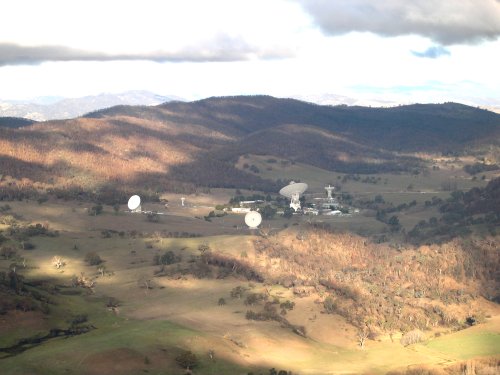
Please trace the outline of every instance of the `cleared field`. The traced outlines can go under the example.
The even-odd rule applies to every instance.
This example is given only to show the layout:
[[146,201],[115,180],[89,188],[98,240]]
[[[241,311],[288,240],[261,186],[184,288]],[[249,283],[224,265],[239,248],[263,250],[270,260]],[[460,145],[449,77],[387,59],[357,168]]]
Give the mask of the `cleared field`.
[[430,349],[434,350],[445,355],[453,357],[460,360],[466,360],[475,357],[498,355],[500,346],[500,318],[497,316],[491,319],[487,325],[481,325],[469,328],[468,330],[458,332],[442,337],[431,340],[425,346]]
[[[372,198],[376,195],[380,194],[387,200],[397,204],[410,202],[415,199],[420,203],[435,196],[442,198],[449,196],[449,191],[443,191],[443,186],[450,187],[454,190],[468,190],[476,186],[484,186],[490,178],[496,178],[498,174],[488,172],[486,180],[479,179],[475,180],[461,169],[465,163],[448,164],[445,160],[439,164],[439,169],[431,169],[427,172],[416,175],[412,174],[388,174],[360,175],[360,181],[349,178],[343,180],[346,174],[329,171],[301,163],[282,162],[270,156],[254,155],[240,158],[236,166],[242,170],[244,164],[252,164],[258,167],[260,176],[269,179],[291,181],[291,180],[305,182],[309,185],[308,195],[315,196],[325,196],[324,187],[329,184],[334,184],[341,187],[341,191]],[[269,160],[277,160],[270,164]],[[367,181],[377,181],[373,183]]]

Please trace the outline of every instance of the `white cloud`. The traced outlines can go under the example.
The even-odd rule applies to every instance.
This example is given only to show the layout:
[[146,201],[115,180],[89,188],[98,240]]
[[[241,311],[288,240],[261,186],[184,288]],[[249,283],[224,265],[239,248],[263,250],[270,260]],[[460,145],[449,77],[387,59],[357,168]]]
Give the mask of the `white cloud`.
[[323,0],[297,0],[314,18],[323,31],[331,35],[340,35],[352,32],[370,32],[383,36],[419,35],[429,38],[435,42],[446,45],[469,43],[475,43],[487,40],[496,40],[500,35],[500,2],[496,0],[415,0],[411,1],[391,0],[337,0],[333,1]]
[[[212,95],[267,94],[279,96],[335,94],[352,96],[376,96],[382,101],[427,101],[458,98],[477,99],[479,103],[489,97],[499,97],[500,77],[496,72],[500,63],[500,39],[474,44],[469,42],[497,35],[497,14],[498,1],[476,0],[477,8],[471,8],[472,0],[427,1],[417,0],[410,3],[401,1],[333,0],[329,1],[269,0],[105,0],[4,0],[1,5],[0,46],[0,98],[4,99],[49,95],[76,96],[138,89],[193,99]],[[420,58],[424,57],[442,54],[440,58]]]
[[[228,0],[200,1],[191,0],[175,1],[150,0],[138,1],[131,0],[81,1],[49,0],[45,1],[27,0],[8,1],[10,5],[2,7],[3,15],[0,25],[0,42],[26,47],[41,46],[58,49],[54,55],[71,54],[73,59],[86,54],[93,56],[96,60],[107,59],[101,56],[136,57],[160,56],[159,60],[204,60],[202,56],[207,56],[207,60],[228,60],[245,59],[253,56],[257,58],[277,57],[292,54],[295,47],[293,36],[302,25],[310,21],[302,12],[299,6],[281,0],[268,2],[262,0],[237,2]],[[278,28],[276,22],[281,17]]]

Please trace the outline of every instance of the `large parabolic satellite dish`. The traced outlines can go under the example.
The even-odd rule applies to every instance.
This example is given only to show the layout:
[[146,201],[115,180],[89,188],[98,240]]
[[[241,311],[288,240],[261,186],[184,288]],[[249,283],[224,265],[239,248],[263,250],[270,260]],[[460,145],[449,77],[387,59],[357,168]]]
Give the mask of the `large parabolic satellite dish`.
[[279,192],[279,194],[291,199],[290,207],[296,211],[301,208],[300,201],[300,195],[304,193],[307,190],[308,186],[306,183],[296,183],[292,181],[290,184],[282,188]]
[[129,210],[134,211],[132,212],[137,212],[141,210],[141,199],[138,195],[134,195],[130,197],[128,201],[128,206]]
[[255,211],[249,211],[245,216],[245,222],[247,226],[251,229],[255,229],[256,228],[261,224],[262,220],[261,214],[259,212]]

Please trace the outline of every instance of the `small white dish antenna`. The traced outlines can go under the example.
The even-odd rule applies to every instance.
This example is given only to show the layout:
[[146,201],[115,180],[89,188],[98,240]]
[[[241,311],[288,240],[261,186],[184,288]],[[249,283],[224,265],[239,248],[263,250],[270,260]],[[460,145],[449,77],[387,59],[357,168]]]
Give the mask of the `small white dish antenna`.
[[260,225],[262,221],[262,217],[260,213],[256,211],[249,211],[245,216],[245,224],[251,229],[255,229]]
[[279,194],[291,199],[290,207],[296,211],[301,209],[300,199],[300,195],[304,193],[307,190],[308,186],[306,183],[295,183],[293,180],[290,184],[282,188],[279,192]]
[[138,195],[134,195],[130,197],[128,201],[128,207],[130,211],[135,212],[141,212],[141,199]]

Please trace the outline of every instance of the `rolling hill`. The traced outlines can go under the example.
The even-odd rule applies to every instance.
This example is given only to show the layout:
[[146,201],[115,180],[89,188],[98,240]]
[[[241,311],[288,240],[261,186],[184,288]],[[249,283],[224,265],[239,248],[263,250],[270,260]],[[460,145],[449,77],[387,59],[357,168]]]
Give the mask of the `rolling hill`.
[[497,150],[500,143],[500,115],[483,110],[455,103],[410,105],[390,108],[377,108],[338,106],[322,106],[291,99],[282,99],[267,96],[215,97],[193,102],[170,102],[155,106],[118,106],[89,113],[80,118],[39,123],[17,129],[0,128],[0,162],[3,174],[19,179],[59,186],[77,186],[93,188],[105,184],[149,187],[154,190],[192,191],[198,186],[219,187],[251,187],[256,189],[275,191],[276,183],[264,180],[256,174],[239,170],[234,167],[239,156],[250,153],[275,156],[320,167],[329,170],[347,173],[367,173],[413,171],[424,168],[425,164],[419,155],[423,153],[454,154],[470,153],[490,147]]

